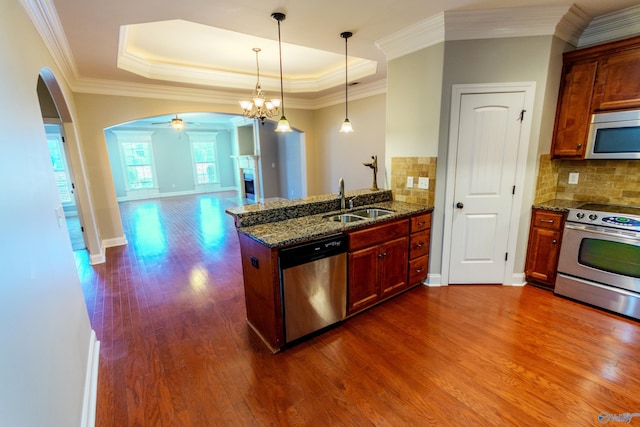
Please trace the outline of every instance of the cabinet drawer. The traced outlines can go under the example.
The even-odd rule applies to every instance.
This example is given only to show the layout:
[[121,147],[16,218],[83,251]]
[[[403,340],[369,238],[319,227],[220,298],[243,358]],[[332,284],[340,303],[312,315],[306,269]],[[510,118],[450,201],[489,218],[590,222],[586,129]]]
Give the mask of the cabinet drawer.
[[351,251],[389,241],[399,237],[405,236],[408,234],[409,226],[409,220],[406,219],[377,226],[369,227],[357,231],[349,232],[349,250]]
[[532,226],[546,228],[554,230],[561,230],[564,220],[564,214],[562,213],[548,211],[542,210],[533,210]]
[[408,282],[410,286],[426,280],[428,273],[428,265],[429,255],[424,255],[410,261],[409,266],[409,278]]
[[427,229],[430,229],[431,223],[431,212],[419,215],[415,217],[411,218],[411,233]]
[[410,259],[412,259],[428,254],[429,250],[430,236],[430,231],[429,229],[416,233],[410,234]]

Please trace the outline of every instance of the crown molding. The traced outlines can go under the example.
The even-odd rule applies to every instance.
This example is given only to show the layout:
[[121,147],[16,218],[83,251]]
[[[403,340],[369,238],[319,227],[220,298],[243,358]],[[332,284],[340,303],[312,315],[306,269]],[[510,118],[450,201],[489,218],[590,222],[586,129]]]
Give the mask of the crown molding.
[[[588,16],[576,7],[564,6],[557,7],[535,7],[513,8],[445,12],[446,40],[458,40],[504,38],[551,35],[555,35],[562,38],[566,41],[577,40],[580,34],[588,22]],[[563,28],[561,32],[557,31],[559,26]]]
[[[201,89],[185,88],[146,84],[83,78],[78,80],[72,89],[75,93],[82,93],[115,96],[137,97],[146,98],[216,104],[237,105],[241,97],[237,92],[230,92]],[[322,108],[344,102],[343,92],[337,92],[328,95],[312,99],[297,98],[287,93],[285,100],[287,108],[291,108],[311,110]],[[354,100],[376,95],[386,93],[386,80],[380,80],[375,82],[349,87],[349,99]]]
[[54,5],[51,0],[20,0],[21,5],[27,14],[43,41],[60,71],[62,77],[70,87],[78,77],[78,71],[65,35],[64,30],[58,16]]
[[640,5],[597,17],[591,21],[579,39],[577,47],[584,47],[629,37],[640,34]]
[[457,11],[450,11],[438,14],[432,17],[377,41],[376,46],[382,50],[388,61],[444,41],[496,38],[554,35],[575,45],[580,35],[591,18],[576,6],[561,6],[559,7],[536,7]]
[[383,38],[375,42],[376,45],[385,55],[388,61],[411,53],[444,41],[445,37],[445,13],[440,13],[436,15]]

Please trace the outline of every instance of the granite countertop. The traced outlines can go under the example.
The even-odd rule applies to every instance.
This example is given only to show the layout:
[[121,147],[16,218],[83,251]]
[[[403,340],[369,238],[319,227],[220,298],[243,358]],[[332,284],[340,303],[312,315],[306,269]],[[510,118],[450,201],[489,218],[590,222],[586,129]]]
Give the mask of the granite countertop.
[[369,207],[377,207],[394,211],[394,214],[347,223],[329,221],[325,217],[340,213],[339,206],[336,195],[324,195],[290,201],[280,201],[250,205],[227,209],[226,212],[235,218],[238,232],[242,233],[271,248],[280,247],[367,226],[374,224],[432,211],[433,207],[400,202],[391,200],[392,195],[390,190],[377,193],[371,198],[372,194],[367,190],[361,190],[346,193],[346,200],[358,196],[354,200],[358,202],[353,210],[357,210]]
[[586,202],[582,201],[569,200],[557,199],[553,199],[540,203],[535,204],[531,207],[537,209],[560,212],[568,212],[569,209],[575,208]]

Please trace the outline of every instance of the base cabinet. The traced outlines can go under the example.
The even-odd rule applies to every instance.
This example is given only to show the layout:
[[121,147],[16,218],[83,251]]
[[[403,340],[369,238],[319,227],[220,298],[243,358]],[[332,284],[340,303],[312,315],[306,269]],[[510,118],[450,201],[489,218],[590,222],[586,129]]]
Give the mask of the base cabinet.
[[412,285],[424,282],[427,278],[428,274],[429,252],[430,244],[431,212],[411,218],[410,225],[409,272],[408,284]]
[[532,215],[527,253],[525,267],[525,275],[527,281],[550,289],[554,288],[563,229],[565,218],[565,214],[561,212],[553,212],[544,210],[534,209]]
[[347,315],[352,314],[368,307],[391,295],[406,289],[407,285],[408,241],[409,220],[405,219],[382,225],[359,230],[349,233]]

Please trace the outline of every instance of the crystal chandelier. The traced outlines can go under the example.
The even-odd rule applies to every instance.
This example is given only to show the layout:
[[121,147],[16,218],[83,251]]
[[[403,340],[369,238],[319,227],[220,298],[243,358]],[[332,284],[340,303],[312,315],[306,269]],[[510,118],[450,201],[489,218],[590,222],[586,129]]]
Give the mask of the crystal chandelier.
[[259,63],[258,58],[258,53],[262,50],[259,48],[252,48],[256,55],[257,81],[254,93],[252,99],[254,101],[239,101],[245,117],[259,119],[262,125],[264,125],[264,120],[278,114],[281,100],[276,98],[268,100],[261,88]]

